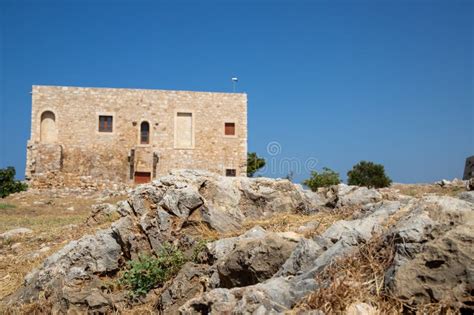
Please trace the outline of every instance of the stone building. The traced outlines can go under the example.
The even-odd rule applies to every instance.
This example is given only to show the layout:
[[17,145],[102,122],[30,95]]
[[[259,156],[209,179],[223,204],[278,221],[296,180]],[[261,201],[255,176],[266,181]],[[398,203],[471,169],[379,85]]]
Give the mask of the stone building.
[[247,134],[247,94],[130,89],[65,87],[53,86],[33,86],[32,95],[31,137],[27,146],[27,158],[26,177],[33,183],[36,179],[48,176],[52,179],[73,179],[87,177],[97,181],[132,183],[146,182],[173,169],[202,169],[229,176],[246,176]]
[[467,157],[465,163],[464,173],[463,176],[463,180],[468,180],[472,178],[474,178],[474,154],[473,156]]

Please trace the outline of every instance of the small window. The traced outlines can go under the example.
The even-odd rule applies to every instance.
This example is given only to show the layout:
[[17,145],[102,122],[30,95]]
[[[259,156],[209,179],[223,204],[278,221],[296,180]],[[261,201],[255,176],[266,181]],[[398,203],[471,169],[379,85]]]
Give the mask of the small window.
[[111,116],[101,116],[103,115],[99,116],[99,132],[112,132],[113,130],[113,117]]
[[141,123],[140,128],[140,144],[149,144],[149,133],[150,127],[148,122],[145,121]]
[[235,135],[235,123],[227,122],[225,124],[225,135],[230,136]]
[[226,169],[226,176],[229,177],[235,177],[236,175],[236,169]]

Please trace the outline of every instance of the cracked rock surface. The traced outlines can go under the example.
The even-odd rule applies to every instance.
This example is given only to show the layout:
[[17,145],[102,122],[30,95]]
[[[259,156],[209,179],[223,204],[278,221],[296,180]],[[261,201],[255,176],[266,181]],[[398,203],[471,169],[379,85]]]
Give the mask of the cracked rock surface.
[[[95,208],[90,222],[97,222],[104,215],[117,217],[110,227],[71,242],[48,258],[25,278],[24,286],[8,298],[10,303],[25,303],[37,300],[41,295],[52,302],[56,313],[79,312],[114,312],[118,303],[124,301],[123,294],[107,292],[101,283],[101,276],[115,276],[128,261],[144,253],[157,253],[167,241],[186,248],[200,241],[191,232],[191,228],[202,225],[221,233],[233,233],[238,236],[223,238],[207,243],[194,262],[187,262],[173,279],[163,285],[155,302],[156,311],[166,314],[219,314],[223,313],[244,314],[279,314],[289,311],[300,301],[319,287],[315,277],[337,259],[354,253],[358,247],[376,236],[395,243],[395,259],[386,273],[385,287],[395,296],[412,304],[442,302],[472,311],[472,294],[474,283],[474,206],[469,195],[462,194],[458,197],[430,196],[412,198],[395,193],[341,184],[319,192],[312,192],[288,181],[263,178],[231,178],[200,171],[182,170],[173,172],[149,184],[138,186],[131,192],[127,201]],[[245,222],[283,213],[313,214],[323,211],[339,211],[346,208],[354,209],[353,215],[335,222],[321,233],[311,236],[301,233],[318,222],[308,222],[292,231],[274,232],[258,226],[242,231]],[[364,305],[353,305],[353,309],[366,309]]]

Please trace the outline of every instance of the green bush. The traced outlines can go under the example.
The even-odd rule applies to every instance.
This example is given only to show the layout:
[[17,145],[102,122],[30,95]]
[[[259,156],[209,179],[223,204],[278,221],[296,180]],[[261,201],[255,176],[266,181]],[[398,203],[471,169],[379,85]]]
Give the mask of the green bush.
[[156,257],[153,256],[141,255],[138,259],[128,262],[128,267],[119,280],[119,283],[125,286],[130,292],[131,297],[133,298],[145,295],[152,289],[163,284],[172,277],[177,274],[186,260],[182,252],[174,246],[167,244],[165,244]]
[[341,181],[338,173],[326,167],[324,167],[322,172],[320,173],[319,174],[316,170],[311,172],[311,176],[310,178],[303,181],[303,184],[309,187],[312,191],[316,191],[318,188],[322,187],[326,187],[339,184]]
[[247,159],[247,176],[252,178],[254,174],[260,169],[266,165],[265,159],[264,159],[260,157],[254,152],[248,152]]
[[19,191],[24,191],[27,189],[27,185],[21,182],[14,179],[15,177],[16,172],[14,167],[6,167],[8,168],[0,169],[0,198],[3,198],[7,196],[12,193],[21,192]]
[[347,173],[348,177],[348,184],[350,185],[365,186],[371,188],[378,188],[387,187],[391,184],[391,180],[385,173],[384,166],[380,164],[376,164],[372,162],[362,161],[357,164],[353,166],[352,170]]

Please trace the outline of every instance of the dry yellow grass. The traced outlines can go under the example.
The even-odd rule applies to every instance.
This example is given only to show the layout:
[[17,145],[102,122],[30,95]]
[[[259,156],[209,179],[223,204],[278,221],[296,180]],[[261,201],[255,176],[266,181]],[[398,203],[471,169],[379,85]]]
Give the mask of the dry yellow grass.
[[374,237],[370,242],[363,244],[355,254],[335,261],[319,275],[315,278],[319,284],[320,288],[306,298],[303,302],[298,305],[297,309],[317,309],[329,314],[343,314],[352,303],[366,303],[374,307],[382,314],[399,314],[402,310],[402,304],[396,300],[391,298],[384,291],[384,276],[385,272],[392,262],[394,253],[393,246],[390,242],[383,242],[382,238],[378,237]]
[[305,233],[307,237],[319,234],[323,232],[336,221],[350,217],[353,213],[353,209],[347,209],[333,210],[326,210],[318,212],[317,213],[308,215],[296,213],[279,213],[269,217],[258,220],[254,219],[245,221],[243,225],[243,230],[247,230],[255,226],[260,226],[266,230],[274,232],[282,232],[293,231],[306,224],[312,222],[316,223],[314,227],[307,231]]
[[313,309],[322,311],[326,314],[346,314],[350,306],[356,303],[365,303],[373,307],[375,314],[407,314],[459,314],[458,310],[442,303],[436,303],[412,306],[403,301],[396,298],[385,290],[385,272],[393,262],[394,254],[394,246],[392,241],[384,239],[379,236],[374,236],[370,241],[360,246],[357,252],[352,255],[336,260],[320,274],[315,278],[321,287],[295,306],[294,313],[303,312]]
[[457,186],[443,187],[433,184],[395,184],[390,187],[396,189],[402,194],[418,198],[428,194],[444,195],[449,196],[456,196],[461,192],[466,190],[466,188]]
[[346,209],[332,210],[326,209],[317,213],[308,215],[305,214],[284,212],[275,214],[261,219],[250,219],[243,222],[241,229],[234,231],[222,233],[210,228],[206,224],[200,223],[194,227],[196,233],[202,238],[210,241],[224,238],[237,236],[244,233],[255,226],[259,226],[269,231],[276,232],[296,231],[300,227],[308,223],[315,222],[315,226],[303,232],[305,237],[310,237],[324,232],[330,225],[339,220],[346,219],[352,215],[355,209],[344,208]]
[[[33,229],[33,233],[16,237],[6,240],[0,240],[0,300],[14,292],[22,285],[24,277],[35,268],[40,265],[45,258],[66,244],[70,240],[77,239],[86,234],[93,233],[98,228],[108,226],[110,221],[100,226],[90,227],[83,224],[90,213],[92,205],[99,203],[97,194],[86,196],[52,194],[47,192],[43,194],[25,192],[7,197],[1,200],[2,205],[9,205],[0,208],[0,233],[20,227]],[[125,196],[109,198],[103,201],[113,203],[125,198]],[[27,306],[32,308],[39,307],[42,303]],[[0,313],[2,313],[1,302],[0,305]],[[19,312],[23,314],[32,312]],[[43,248],[43,252],[38,251]]]

